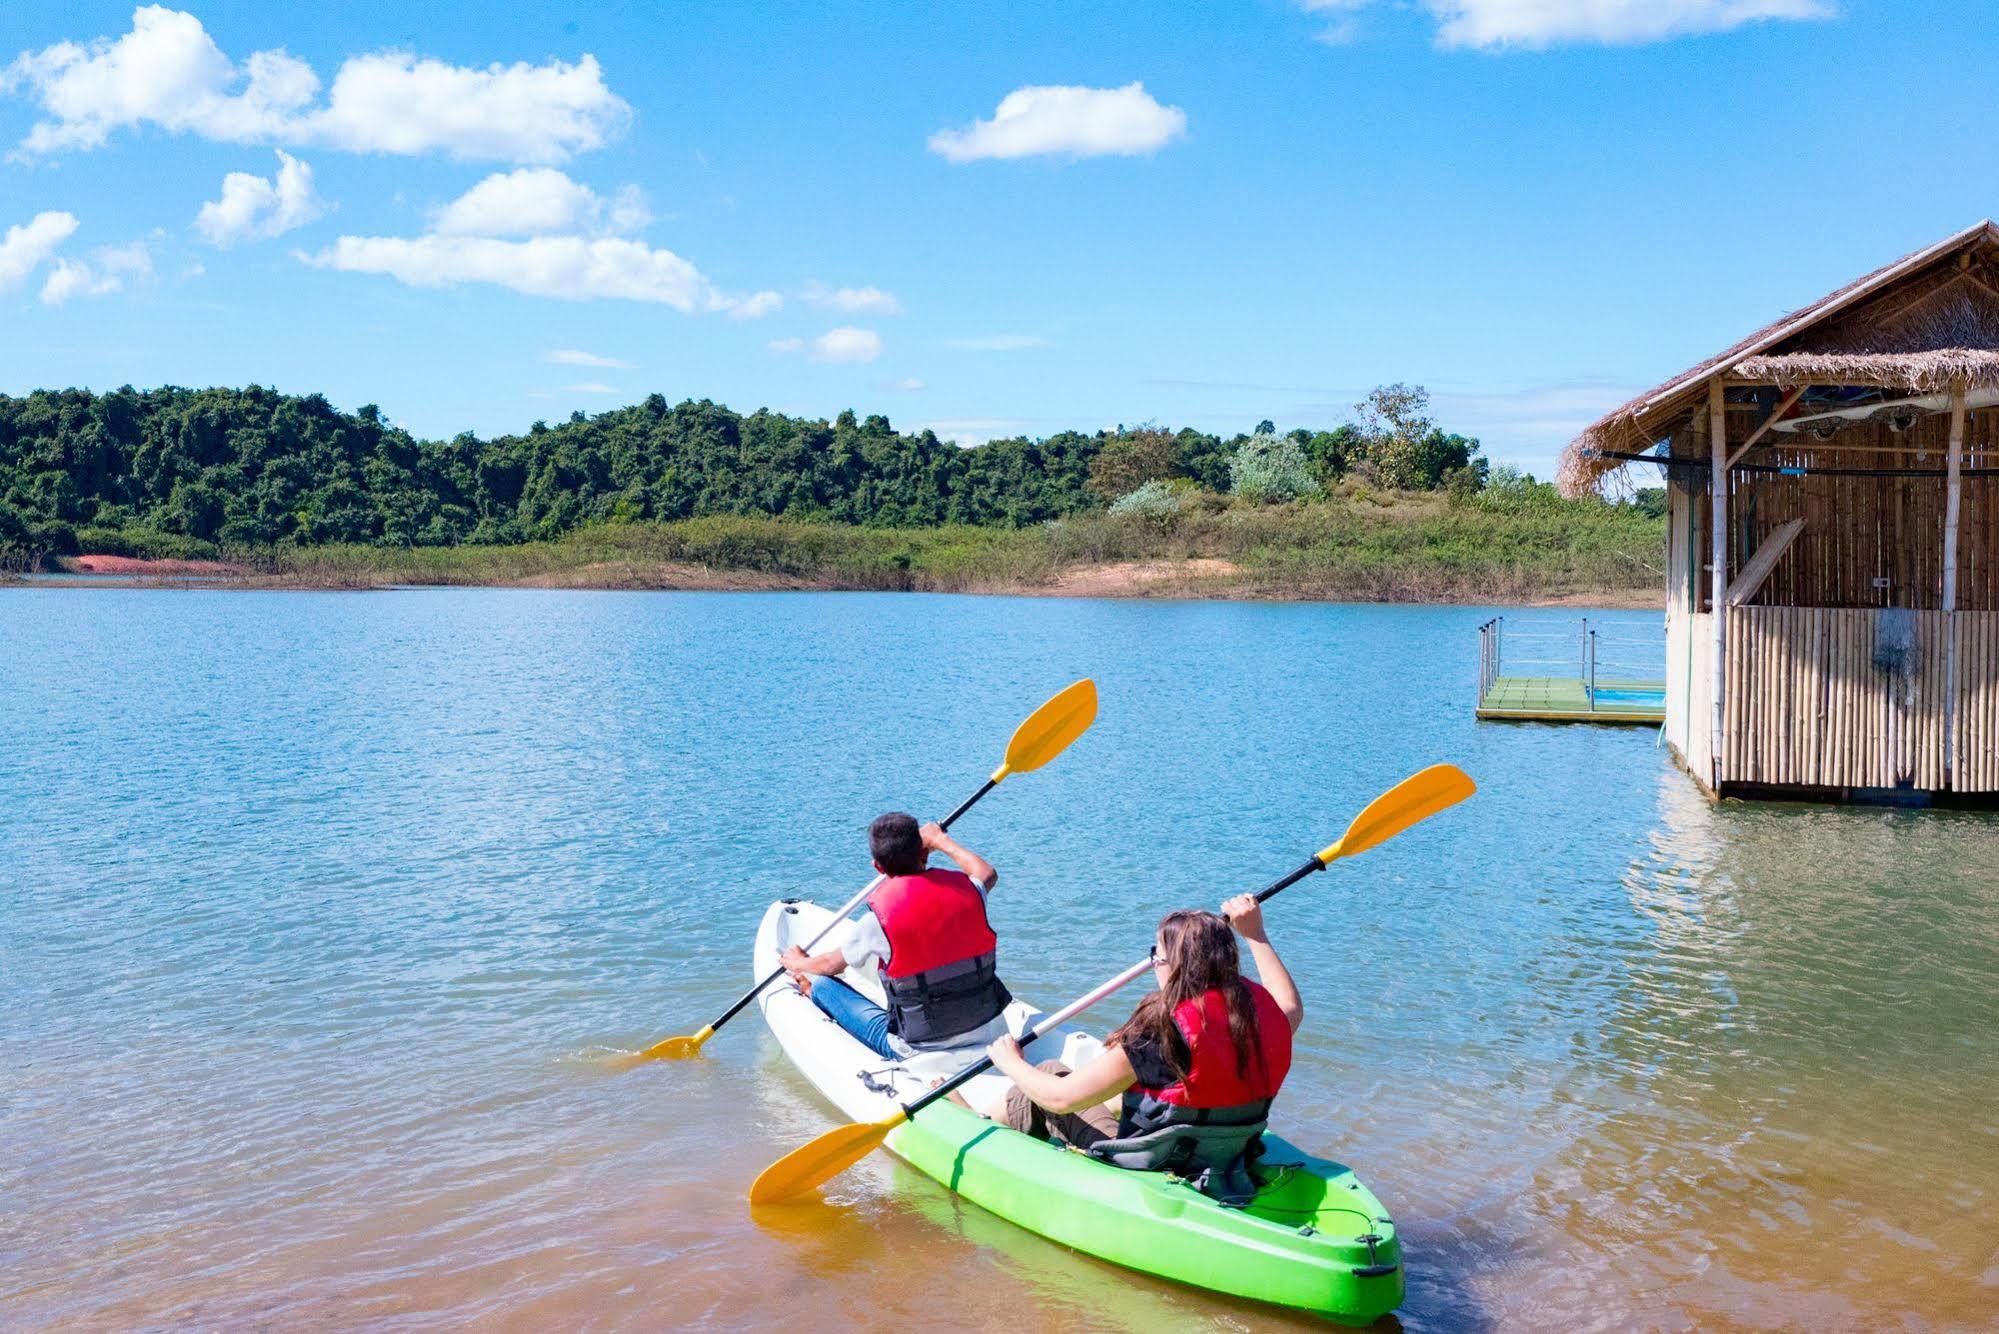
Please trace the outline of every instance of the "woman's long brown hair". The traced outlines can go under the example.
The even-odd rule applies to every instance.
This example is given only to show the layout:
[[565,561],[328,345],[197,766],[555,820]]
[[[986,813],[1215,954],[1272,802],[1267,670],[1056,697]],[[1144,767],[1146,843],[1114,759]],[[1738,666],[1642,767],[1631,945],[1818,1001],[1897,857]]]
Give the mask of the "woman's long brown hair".
[[1150,1039],[1179,1078],[1186,1078],[1191,1051],[1173,1016],[1183,1002],[1197,1000],[1209,990],[1220,990],[1225,998],[1231,1040],[1236,1051],[1238,1076],[1248,1079],[1252,1059],[1261,1065],[1262,1057],[1254,1000],[1241,975],[1239,954],[1232,928],[1221,915],[1197,910],[1179,910],[1166,915],[1158,929],[1168,973],[1160,989],[1142,999],[1130,1018],[1107,1038],[1108,1046],[1122,1046],[1134,1039]]

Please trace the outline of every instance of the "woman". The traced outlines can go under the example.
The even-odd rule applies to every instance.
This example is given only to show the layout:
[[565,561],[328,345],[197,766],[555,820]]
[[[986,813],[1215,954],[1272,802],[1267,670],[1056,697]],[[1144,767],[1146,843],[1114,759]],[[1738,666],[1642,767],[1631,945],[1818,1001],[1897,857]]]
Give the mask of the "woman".
[[[1002,1104],[986,1113],[1011,1128],[1085,1149],[1120,1166],[1144,1169],[1232,1168],[1267,1122],[1268,1106],[1289,1068],[1292,1037],[1303,1020],[1303,1006],[1294,983],[1265,935],[1259,905],[1251,894],[1226,902],[1222,915],[1188,909],[1171,913],[1161,922],[1152,954],[1158,990],[1142,1000],[1128,1021],[1108,1037],[1103,1053],[1073,1072],[1056,1060],[1029,1065],[1016,1039],[1002,1036],[987,1051],[995,1066],[1015,1082]],[[1232,928],[1249,946],[1262,985],[1243,978]]]

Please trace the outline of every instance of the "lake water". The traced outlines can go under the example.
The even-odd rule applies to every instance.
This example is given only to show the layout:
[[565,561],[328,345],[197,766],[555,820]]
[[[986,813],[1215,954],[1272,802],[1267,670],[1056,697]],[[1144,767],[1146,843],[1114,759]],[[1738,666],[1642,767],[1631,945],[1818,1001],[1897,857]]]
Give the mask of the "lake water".
[[603,1054],[699,1027],[745,986],[750,935],[769,899],[790,892],[843,900],[867,878],[860,827],[881,808],[947,811],[994,766],[1012,726],[1056,687],[1093,674],[1104,701],[1097,726],[1051,767],[1004,784],[957,831],[1004,871],[992,908],[1010,985],[1047,1004],[1077,994],[1142,951],[1161,912],[1263,884],[1333,838],[1373,794],[1426,763],[1455,761],[1482,783],[1473,801],[1274,902],[1271,932],[1304,989],[1309,1019],[1276,1118],[1287,1137],[1353,1164],[1397,1216],[1410,1265],[1406,1328],[1991,1327],[1999,1310],[1999,825],[1979,814],[1707,804],[1643,731],[1474,724],[1477,609],[1061,601],[869,595],[457,591],[354,594],[33,589],[0,599],[0,1326],[446,1324],[825,1328],[868,1320],[984,1327],[1270,1327],[1287,1318],[1124,1272],[1021,1234],[882,1155],[836,1183],[823,1206],[760,1225],[742,1194],[764,1163],[834,1123],[750,1012],[709,1043],[705,1059],[607,1074]]

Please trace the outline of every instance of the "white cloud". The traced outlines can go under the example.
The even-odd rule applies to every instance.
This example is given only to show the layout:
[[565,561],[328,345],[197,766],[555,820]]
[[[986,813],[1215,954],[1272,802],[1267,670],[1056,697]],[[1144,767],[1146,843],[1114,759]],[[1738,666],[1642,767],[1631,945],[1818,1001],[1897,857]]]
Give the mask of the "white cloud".
[[135,9],[132,30],[118,39],[100,38],[87,46],[68,41],[21,55],[0,74],[0,91],[27,90],[41,105],[47,117],[32,126],[20,149],[32,154],[100,146],[115,129],[147,123],[229,142],[249,142],[268,138],[316,95],[319,81],[310,69],[281,50],[256,53],[241,70],[223,54],[193,15],[156,6]]
[[150,277],[152,273],[151,254],[145,241],[135,241],[122,246],[99,247],[88,260],[57,259],[41,291],[41,299],[45,304],[60,305],[73,298],[102,296],[124,290],[127,282]]
[[36,268],[51,258],[60,247],[76,230],[79,224],[75,215],[60,211],[44,211],[34,216],[28,223],[10,226],[0,240],[0,291],[7,291],[17,286]]
[[1430,0],[1429,7],[1441,21],[1438,37],[1440,45],[1486,48],[1513,45],[1536,48],[1564,41],[1642,43],[1676,36],[1726,31],[1750,22],[1774,19],[1802,20],[1829,17],[1834,9],[1820,0]]
[[725,299],[719,308],[726,310],[731,319],[742,321],[760,318],[781,308],[783,303],[781,295],[775,291],[761,290],[746,297]]
[[914,377],[906,377],[890,383],[889,388],[903,392],[918,392],[927,388],[926,383],[921,379]]
[[670,251],[628,239],[557,236],[513,240],[431,234],[412,238],[342,236],[330,247],[302,258],[315,267],[390,275],[410,286],[437,287],[471,282],[500,285],[525,294],[571,300],[610,298],[667,304],[688,313],[710,306],[713,290],[691,263]]
[[883,345],[881,338],[873,331],[850,326],[842,326],[830,330],[811,341],[811,356],[812,360],[829,363],[852,363],[871,362],[880,355]]
[[1308,12],[1327,15],[1329,19],[1327,25],[1314,35],[1314,40],[1329,46],[1343,46],[1354,40],[1359,28],[1357,12],[1375,4],[1375,0],[1298,0],[1299,7]]
[[799,296],[810,305],[851,313],[898,314],[901,308],[894,295],[874,286],[831,288],[815,280],[807,283]]
[[565,392],[599,395],[616,395],[622,391],[614,387],[600,382],[583,382],[565,386]]
[[[1537,49],[1568,42],[1638,44],[1682,36],[1720,32],[1763,20],[1805,20],[1831,17],[1836,11],[1830,0],[1423,0],[1423,6],[1437,21],[1439,46],[1490,49],[1513,47]],[[1352,13],[1374,0],[1301,0],[1301,7],[1312,12]],[[1344,30],[1350,19],[1335,23],[1335,30]]]
[[432,230],[438,234],[497,237],[550,235],[570,233],[622,233],[640,230],[651,218],[639,188],[627,185],[608,200],[555,168],[526,168],[490,175],[436,212]]
[[1027,86],[1012,91],[999,104],[993,117],[961,129],[937,131],[928,141],[928,148],[954,164],[994,158],[1007,159],[1059,153],[1077,158],[1110,155],[1148,155],[1184,134],[1188,118],[1180,108],[1158,104],[1138,81],[1118,88],[1063,86]]
[[320,204],[314,193],[311,166],[278,149],[279,169],[272,179],[234,171],[224,177],[220,198],[203,204],[195,221],[196,229],[213,245],[226,248],[239,240],[274,237],[309,222],[321,214]]
[[552,163],[603,145],[629,124],[631,108],[608,90],[596,59],[462,68],[397,50],[351,57],[337,71],[325,102],[315,106],[321,80],[309,66],[280,49],[255,52],[239,65],[221,51],[195,15],[151,4],[134,10],[131,32],[87,44],[67,41],[21,55],[0,73],[0,91],[23,91],[39,103],[44,114],[19,145],[29,156],[101,146],[116,130],[147,125],[225,142],[321,145],[347,151],[409,155],[437,152],[460,158]]
[[988,335],[947,339],[945,345],[959,350],[982,351],[1008,351],[1040,348],[1048,346],[1048,340],[1040,336],[1026,335]]
[[602,231],[632,225],[644,217],[643,201],[630,188],[607,200],[552,168],[523,169],[489,176],[435,214],[433,230],[417,237],[340,236],[331,247],[297,257],[318,268],[387,274],[411,286],[434,287],[470,282],[501,285],[526,294],[573,300],[611,298],[669,304],[685,312],[724,312],[737,319],[757,318],[782,305],[779,294],[763,290],[744,296],[718,290],[688,261],[669,250]]
[[397,51],[348,59],[335,77],[326,108],[310,118],[309,133],[318,141],[352,151],[414,155],[439,150],[459,159],[495,159],[542,163],[564,161],[575,153],[598,148],[622,131],[631,118],[630,106],[607,89],[597,59],[587,54],[575,63],[492,65],[479,71]]
[[609,369],[631,370],[636,368],[634,363],[575,349],[550,349],[543,354],[543,360],[551,364]]
[[796,352],[802,349],[804,345],[803,339],[798,337],[787,337],[770,340],[766,345],[768,350],[775,353],[786,354]]

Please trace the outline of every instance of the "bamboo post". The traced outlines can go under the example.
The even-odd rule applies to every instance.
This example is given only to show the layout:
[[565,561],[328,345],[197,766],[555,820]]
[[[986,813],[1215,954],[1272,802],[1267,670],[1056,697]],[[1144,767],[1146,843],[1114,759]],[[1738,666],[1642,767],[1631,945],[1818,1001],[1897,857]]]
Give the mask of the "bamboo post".
[[1950,429],[1947,460],[1946,500],[1944,530],[1942,604],[1945,633],[1946,681],[1944,693],[1944,782],[1947,787],[1954,757],[1952,729],[1956,710],[1956,685],[1958,668],[1954,628],[1957,606],[1959,527],[1961,508],[1961,466],[1967,415],[1967,389],[1961,379],[1952,386]]
[[1711,597],[1712,617],[1711,688],[1713,696],[1711,727],[1711,787],[1719,794],[1722,782],[1723,738],[1726,689],[1727,525],[1727,454],[1725,390],[1719,376],[1709,381],[1709,405],[1711,469]]

